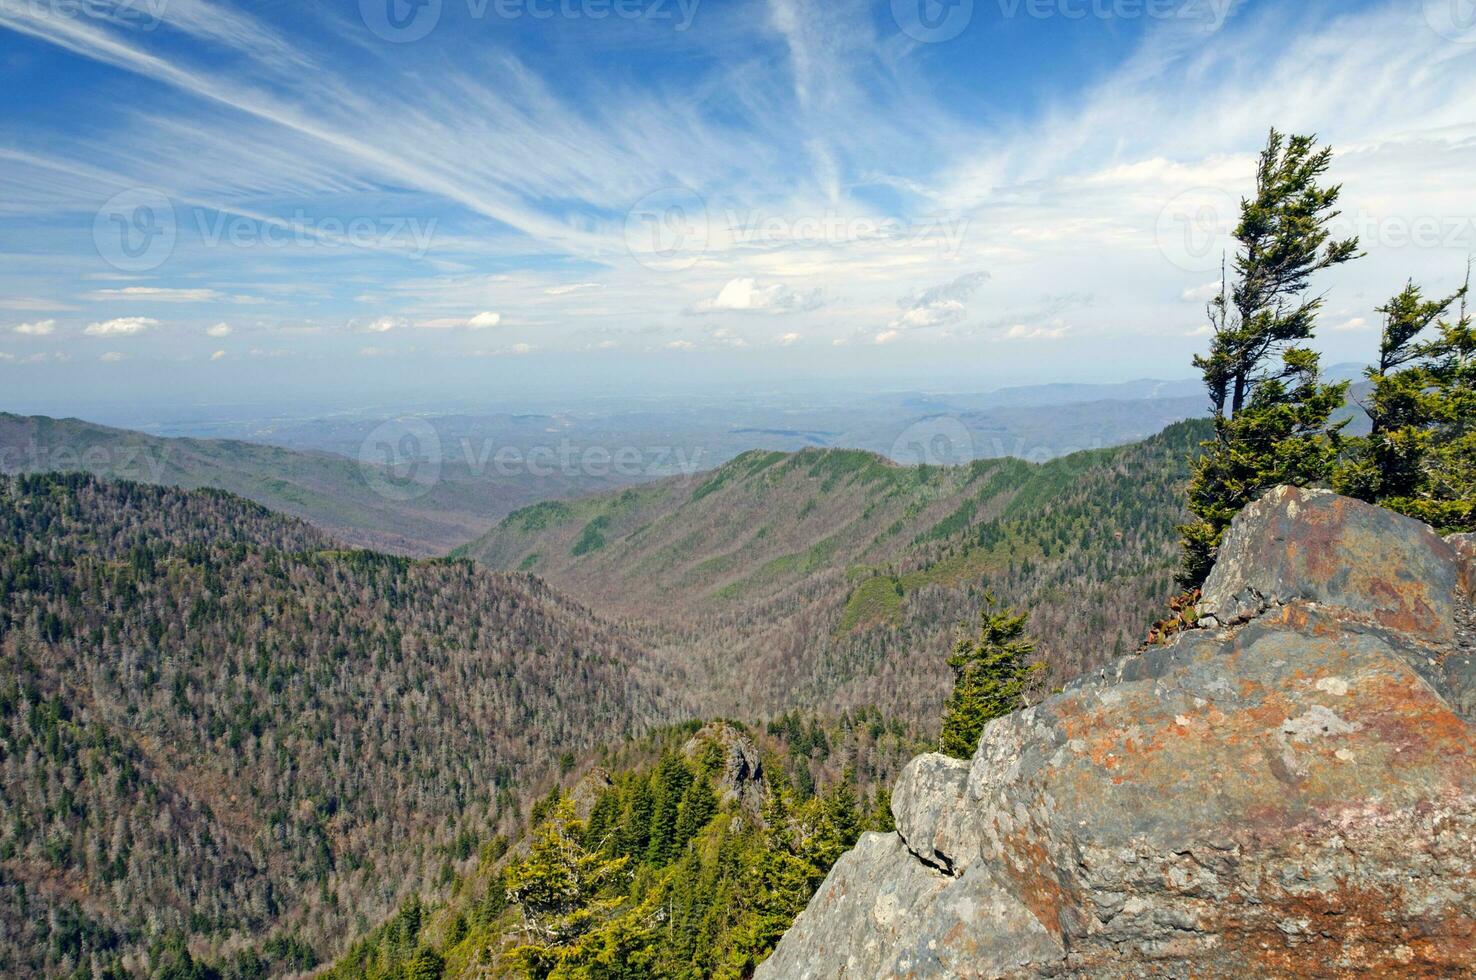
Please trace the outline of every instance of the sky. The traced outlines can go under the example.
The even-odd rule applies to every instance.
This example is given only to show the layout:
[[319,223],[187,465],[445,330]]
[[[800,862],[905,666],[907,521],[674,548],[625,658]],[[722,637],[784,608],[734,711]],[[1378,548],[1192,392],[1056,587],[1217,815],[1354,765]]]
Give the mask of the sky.
[[0,409],[78,415],[107,402],[185,412],[197,406],[457,404],[520,398],[777,388],[982,390],[1012,384],[1187,376],[1208,332],[1204,310],[1268,128],[1317,134],[1336,150],[1332,178],[1344,185],[1340,232],[1360,234],[1368,255],[1316,283],[1327,299],[1317,341],[1331,361],[1367,361],[1377,345],[1378,305],[1411,278],[1435,293],[1457,288],[1476,242],[1476,5],[1472,0],[680,0],[0,0]]

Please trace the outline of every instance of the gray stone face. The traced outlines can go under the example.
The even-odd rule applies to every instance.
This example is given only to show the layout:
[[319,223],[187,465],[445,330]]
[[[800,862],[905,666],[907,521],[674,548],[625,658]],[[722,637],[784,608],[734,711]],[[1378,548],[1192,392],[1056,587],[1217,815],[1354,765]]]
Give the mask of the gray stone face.
[[701,728],[683,747],[683,753],[690,760],[699,761],[704,753],[711,751],[718,753],[718,770],[713,776],[714,786],[724,806],[737,802],[756,812],[762,807],[764,795],[764,783],[761,759],[757,748],[749,738],[736,728],[721,722],[713,722]]
[[1466,681],[1454,665],[1471,661],[1455,627],[1465,603],[1457,550],[1421,525],[1335,495],[1280,491],[1244,513],[1232,529],[1204,602],[1231,628],[1198,629],[1074,684],[1040,704],[989,724],[971,763],[924,755],[909,765],[893,793],[896,835],[870,835],[837,866],[758,977],[1451,976],[1476,972],[1476,761]]
[[1279,487],[1245,509],[1228,531],[1215,566],[1205,586],[1199,610],[1224,626],[1251,619],[1273,606],[1300,599],[1333,610],[1348,619],[1372,623],[1437,642],[1453,640],[1453,602],[1462,573],[1454,548],[1426,525],[1389,511],[1327,492]]
[[1445,539],[1455,550],[1462,560],[1465,591],[1468,598],[1476,601],[1476,534],[1452,534]]

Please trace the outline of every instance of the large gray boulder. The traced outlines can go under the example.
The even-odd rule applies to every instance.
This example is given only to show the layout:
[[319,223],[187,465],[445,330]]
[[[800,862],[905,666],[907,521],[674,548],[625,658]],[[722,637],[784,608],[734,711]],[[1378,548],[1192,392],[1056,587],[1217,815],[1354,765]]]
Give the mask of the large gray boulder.
[[1225,537],[1214,568],[1204,588],[1199,613],[1225,626],[1255,618],[1273,607],[1300,600],[1340,614],[1346,620],[1372,623],[1438,642],[1450,642],[1454,635],[1454,607],[1462,569],[1455,548],[1422,522],[1325,491],[1279,487],[1245,509]]
[[1467,605],[1456,548],[1417,523],[1335,495],[1279,490],[1237,518],[1204,600],[1215,623],[1077,682],[1041,704],[990,723],[971,762],[926,755],[909,764],[893,794],[896,835],[870,835],[841,861],[758,975],[763,978],[1270,976],[1454,976],[1476,972],[1476,762],[1469,697],[1471,650],[1463,645],[1455,622]]

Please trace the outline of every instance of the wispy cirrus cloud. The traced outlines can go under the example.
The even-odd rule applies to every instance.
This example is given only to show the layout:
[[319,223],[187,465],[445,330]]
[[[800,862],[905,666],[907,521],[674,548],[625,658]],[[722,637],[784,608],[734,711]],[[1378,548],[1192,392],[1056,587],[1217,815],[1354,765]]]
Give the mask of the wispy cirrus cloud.
[[[314,342],[352,357],[363,334],[432,326],[424,347],[455,358],[473,349],[472,328],[525,329],[544,351],[659,350],[640,330],[653,326],[697,340],[669,341],[710,351],[744,338],[694,330],[688,315],[727,325],[780,315],[784,326],[745,338],[777,360],[787,335],[856,357],[879,346],[935,345],[942,361],[961,364],[991,341],[1071,339],[1084,358],[1105,364],[1143,357],[1184,371],[1211,291],[1230,215],[1223,214],[1187,269],[1163,236],[1198,231],[1165,218],[1176,195],[1204,192],[1233,203],[1246,188],[1267,126],[1318,131],[1339,149],[1334,171],[1370,251],[1357,280],[1329,281],[1347,314],[1324,337],[1355,352],[1363,332],[1335,330],[1410,277],[1434,283],[1458,273],[1469,244],[1422,248],[1395,244],[1398,223],[1476,215],[1476,50],[1437,35],[1411,3],[1239,5],[1221,25],[1084,25],[1123,33],[1123,46],[1050,91],[1000,105],[965,62],[988,63],[984,19],[951,45],[914,45],[871,7],[852,0],[753,0],[696,23],[655,70],[630,77],[577,71],[579,54],[521,45],[514,32],[459,33],[452,22],[425,45],[386,46],[369,37],[350,11],[297,15],[286,6],[170,0],[154,33],[94,18],[50,18],[29,5],[0,5],[0,26],[67,54],[64,66],[103,65],[126,72],[147,96],[71,126],[23,120],[0,148],[0,227],[22,242],[39,222],[71,220],[75,227],[0,272],[0,307],[52,320],[59,345],[116,314],[168,303],[171,333],[202,344],[251,297],[268,297],[281,315],[250,326],[298,342],[293,323],[318,323]],[[77,283],[113,273],[97,257],[91,218],[109,195],[146,185],[170,199],[178,242],[159,271],[78,293]],[[630,246],[627,217],[636,203],[665,188],[682,188],[685,212],[654,215],[665,266]],[[437,221],[425,249],[388,231],[354,242],[354,219]],[[277,249],[264,232],[303,228],[313,248]],[[250,224],[244,245],[215,230],[222,214]],[[1041,299],[1066,289],[1092,300],[1059,308]],[[1050,27],[1017,21],[1016,33]]]

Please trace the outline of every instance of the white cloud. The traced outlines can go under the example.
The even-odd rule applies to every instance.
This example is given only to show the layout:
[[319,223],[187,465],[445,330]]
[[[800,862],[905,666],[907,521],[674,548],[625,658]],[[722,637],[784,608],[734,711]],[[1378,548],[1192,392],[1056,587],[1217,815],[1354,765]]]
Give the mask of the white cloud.
[[233,331],[232,326],[225,322],[219,322],[207,329],[206,334],[211,337],[216,338],[223,338],[229,336]]
[[227,352],[223,350],[216,350],[211,354],[210,359],[212,361],[218,361],[227,357]]
[[350,328],[356,332],[377,333],[387,333],[403,326],[405,321],[394,317],[384,316],[365,322],[356,321],[350,324]]
[[481,357],[493,357],[520,356],[534,353],[539,349],[535,346],[524,342],[518,342],[507,346],[493,349],[473,351],[474,356]]
[[796,290],[783,283],[760,284],[755,278],[744,277],[730,280],[715,297],[700,301],[689,312],[699,315],[724,312],[790,313],[814,310],[823,304],[822,292],[819,288]]
[[1184,290],[1181,295],[1181,300],[1195,302],[1207,302],[1220,294],[1222,287],[1222,282],[1217,280],[1197,287]]
[[899,330],[895,329],[888,329],[878,333],[874,339],[876,344],[880,345],[884,345],[892,342],[899,338],[901,334]]
[[747,341],[730,329],[722,328],[712,331],[709,336],[712,340],[720,345],[735,348],[744,348],[748,346]]
[[126,317],[92,323],[85,328],[84,333],[90,336],[128,336],[140,334],[158,325],[159,321],[146,317]]
[[107,363],[114,363],[119,362],[125,359],[126,355],[120,352],[106,352],[100,356],[100,360]]
[[601,288],[601,283],[585,282],[581,283],[564,284],[549,287],[544,290],[545,294],[551,296],[561,296],[584,290]]
[[14,362],[16,359],[14,355],[6,352],[0,352],[0,362]]
[[88,294],[88,298],[96,300],[115,300],[120,299],[162,302],[221,302],[224,298],[217,290],[202,288],[183,289],[155,287],[130,286],[130,287],[96,290]]
[[1067,335],[1070,329],[1066,326],[1059,324],[1048,326],[1017,324],[1005,331],[1003,336],[1007,339],[1018,340],[1045,339],[1059,339]]
[[802,339],[802,334],[795,332],[788,332],[777,338],[776,343],[780,346],[786,347],[794,345]]
[[1191,337],[1198,337],[1211,336],[1215,333],[1213,327],[1209,324],[1203,324],[1193,330],[1185,331],[1184,336]]
[[56,323],[54,319],[21,323],[14,328],[14,333],[31,336],[46,336],[55,332]]
[[1330,330],[1337,332],[1360,332],[1370,329],[1367,319],[1363,317],[1353,317],[1330,327]]
[[76,308],[53,300],[31,297],[12,297],[10,298],[0,299],[0,309],[11,310],[21,312],[43,312],[66,311]]
[[888,332],[926,328],[952,323],[962,319],[967,313],[966,302],[991,276],[982,270],[962,275],[948,282],[905,297],[898,304],[904,311],[890,323]]
[[465,325],[472,330],[494,328],[501,324],[502,318],[500,314],[495,312],[485,311],[472,316]]
[[664,345],[666,349],[671,350],[689,351],[694,349],[695,345],[691,341],[683,340],[673,340]]

